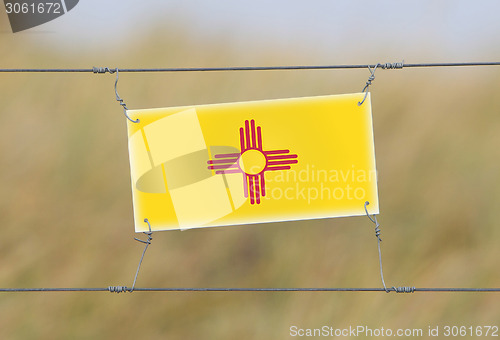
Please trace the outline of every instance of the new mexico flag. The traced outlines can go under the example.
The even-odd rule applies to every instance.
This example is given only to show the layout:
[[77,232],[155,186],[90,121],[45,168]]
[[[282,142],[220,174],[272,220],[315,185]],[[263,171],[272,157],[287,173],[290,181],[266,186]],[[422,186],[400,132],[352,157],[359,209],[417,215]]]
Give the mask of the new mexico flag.
[[357,106],[364,93],[344,95],[166,108],[127,111],[131,119],[140,119],[139,123],[128,122],[129,149],[135,224],[135,232],[148,231],[144,218],[148,218],[153,231],[206,227],[359,215],[365,214],[364,201],[370,201],[370,213],[378,214],[377,179],[376,175],[370,97],[362,105]]

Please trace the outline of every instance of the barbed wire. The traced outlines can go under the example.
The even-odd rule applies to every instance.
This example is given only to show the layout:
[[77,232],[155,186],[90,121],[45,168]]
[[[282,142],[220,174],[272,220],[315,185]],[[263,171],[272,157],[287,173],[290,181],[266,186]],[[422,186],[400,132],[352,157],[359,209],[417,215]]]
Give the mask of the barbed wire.
[[455,67],[478,66],[500,66],[500,62],[458,62],[436,63],[410,63],[398,62],[396,63],[357,64],[329,65],[308,65],[286,66],[247,66],[225,67],[190,67],[168,68],[128,68],[104,67],[82,68],[8,68],[0,69],[0,72],[5,72],[14,73],[18,72],[23,73],[49,73],[53,72],[62,73],[68,72],[75,73],[113,73],[110,71],[129,72],[207,72],[230,71],[260,71],[283,70],[316,70],[349,69],[362,69],[378,67],[384,69],[418,68],[431,67]]

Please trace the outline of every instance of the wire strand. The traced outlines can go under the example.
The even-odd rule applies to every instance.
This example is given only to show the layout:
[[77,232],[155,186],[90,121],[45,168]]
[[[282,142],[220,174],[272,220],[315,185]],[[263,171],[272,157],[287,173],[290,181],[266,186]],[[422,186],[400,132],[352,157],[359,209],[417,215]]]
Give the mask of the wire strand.
[[[135,287],[133,292],[221,292],[383,292],[387,291],[383,288],[178,288],[174,287],[156,288],[141,288]],[[105,288],[0,288],[0,293],[25,292],[118,292],[111,289],[113,286]],[[500,293],[500,288],[414,288],[412,292],[420,292],[424,293],[435,292],[492,292]]]
[[[134,238],[135,240],[145,244],[145,248],[144,249],[137,268],[132,287],[128,291],[132,292],[134,291],[139,272],[143,261],[144,257],[149,245],[151,244],[152,238],[152,234],[151,225],[148,219],[147,218],[143,220],[145,221],[143,222],[147,223],[149,231],[147,232],[143,232],[147,237],[146,241],[136,238]],[[126,286],[125,289],[127,290]]]
[[[476,66],[500,66],[500,61],[498,62],[459,62],[437,63],[380,63],[370,64],[316,65],[280,66],[248,66],[226,67],[191,67],[169,68],[85,68],[17,68],[7,69],[9,68],[0,69],[0,72],[8,73],[57,73],[105,73],[111,70],[117,70],[120,72],[201,72],[234,71],[259,71],[282,70],[317,70],[340,69],[360,69],[373,68],[379,65],[383,69],[419,68],[428,67],[453,67]],[[387,66],[389,65],[398,65],[399,67]]]

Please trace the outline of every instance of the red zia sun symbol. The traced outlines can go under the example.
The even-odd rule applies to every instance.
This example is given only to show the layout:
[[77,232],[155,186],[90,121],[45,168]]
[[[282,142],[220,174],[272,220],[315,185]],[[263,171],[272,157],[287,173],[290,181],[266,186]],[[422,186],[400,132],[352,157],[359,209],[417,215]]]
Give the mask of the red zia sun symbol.
[[276,150],[264,151],[262,145],[262,135],[260,126],[256,127],[254,119],[250,121],[246,120],[245,127],[239,128],[241,153],[215,154],[213,160],[206,161],[209,164],[208,169],[215,170],[215,174],[223,174],[240,173],[244,174],[244,194],[246,198],[250,195],[250,204],[260,204],[260,197],[266,195],[265,182],[265,171],[287,170],[291,169],[290,164],[294,164],[298,163],[297,154],[290,154],[290,150]]

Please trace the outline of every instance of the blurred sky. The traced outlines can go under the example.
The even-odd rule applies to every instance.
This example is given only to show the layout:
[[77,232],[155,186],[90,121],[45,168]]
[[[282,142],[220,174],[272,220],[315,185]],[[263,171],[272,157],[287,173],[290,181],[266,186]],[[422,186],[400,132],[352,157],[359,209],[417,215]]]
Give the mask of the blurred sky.
[[[185,27],[191,35],[193,42],[224,38],[239,52],[246,55],[249,63],[271,46],[285,49],[291,46],[301,46],[305,54],[299,61],[291,57],[289,61],[316,63],[333,62],[337,63],[376,62],[367,59],[375,49],[379,56],[392,59],[377,62],[399,61],[406,57],[406,62],[429,61],[446,61],[497,60],[500,53],[500,21],[498,17],[500,2],[496,0],[445,0],[435,1],[429,0],[411,1],[391,0],[373,1],[351,0],[347,1],[319,0],[308,1],[302,0],[245,1],[241,0],[146,0],[142,1],[132,0],[111,1],[81,0],[77,7],[59,19],[16,35],[35,35],[38,42],[62,49],[67,53],[94,50],[104,51],[126,45],[139,44],[154,27],[162,31],[159,37],[175,39],[177,31],[172,27]],[[2,35],[9,33],[9,26],[2,25]]]

